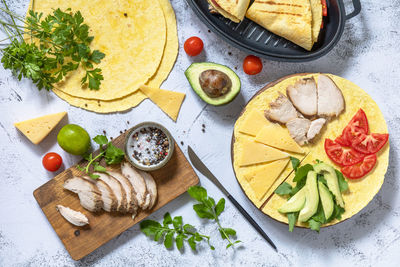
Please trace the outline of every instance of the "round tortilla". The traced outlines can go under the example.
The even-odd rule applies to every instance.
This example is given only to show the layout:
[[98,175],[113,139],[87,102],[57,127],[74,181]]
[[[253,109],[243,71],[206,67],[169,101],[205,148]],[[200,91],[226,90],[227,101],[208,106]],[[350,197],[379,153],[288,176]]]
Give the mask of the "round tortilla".
[[91,90],[81,85],[81,80],[84,75],[85,71],[81,68],[73,72],[63,81],[56,85],[57,89],[72,96],[90,99],[103,100],[114,100],[133,93],[138,90],[139,86],[145,84],[155,73],[160,63],[163,53],[166,40],[166,25],[162,9],[158,1],[138,0],[96,0],[90,1],[34,0],[34,10],[46,14],[51,13],[52,9],[59,8],[63,10],[70,8],[74,11],[81,11],[85,23],[90,26],[90,34],[95,37],[91,45],[92,49],[98,49],[106,55],[100,64],[95,64],[95,68],[101,68],[104,77],[99,90]]
[[[324,142],[325,138],[329,138],[334,139],[339,136],[344,128],[360,108],[364,110],[367,116],[370,128],[370,132],[381,133],[387,133],[388,129],[383,115],[375,101],[364,91],[353,83],[345,79],[331,74],[327,74],[337,85],[341,89],[345,99],[346,107],[345,111],[337,118],[327,123],[324,127],[321,133],[313,143],[302,147],[309,152],[301,164],[303,165],[308,163],[312,164],[314,160],[318,159],[334,166],[339,169],[327,156],[324,149]],[[262,201],[259,201],[255,196],[249,184],[243,176],[245,168],[239,167],[238,160],[243,149],[243,140],[255,138],[241,133],[238,130],[244,119],[252,110],[257,109],[264,110],[268,108],[268,104],[278,97],[278,92],[286,93],[287,86],[293,84],[300,78],[314,76],[317,82],[319,74],[310,74],[302,76],[295,75],[281,81],[254,97],[247,105],[243,113],[238,119],[235,124],[234,132],[233,155],[233,164],[236,177],[244,192],[251,201],[264,213],[276,220],[284,223],[288,223],[286,215],[280,213],[276,210],[283,205],[288,199],[273,193],[266,203],[268,196]],[[345,211],[342,216],[342,220],[335,220],[322,226],[327,226],[332,225],[347,219],[356,214],[370,202],[382,186],[387,169],[389,160],[389,152],[390,146],[388,142],[378,154],[377,164],[371,172],[361,179],[355,180],[351,180],[347,179],[349,186],[349,191],[342,194],[345,202]],[[281,175],[288,183],[292,184],[293,175],[290,164]],[[308,225],[297,223],[296,226],[305,227]],[[299,154],[294,157],[302,158]],[[255,168],[255,166],[245,167],[248,168]]]
[[[148,82],[147,85],[154,88],[159,88],[160,86],[168,76],[176,60],[178,52],[178,41],[176,21],[175,14],[169,0],[159,0],[163,11],[166,22],[167,34],[167,38],[165,47],[160,66],[157,71]],[[147,97],[139,90],[122,98],[109,101],[93,100],[72,96],[54,88],[53,92],[62,99],[74,106],[99,113],[107,113],[127,110],[136,106],[142,102]]]

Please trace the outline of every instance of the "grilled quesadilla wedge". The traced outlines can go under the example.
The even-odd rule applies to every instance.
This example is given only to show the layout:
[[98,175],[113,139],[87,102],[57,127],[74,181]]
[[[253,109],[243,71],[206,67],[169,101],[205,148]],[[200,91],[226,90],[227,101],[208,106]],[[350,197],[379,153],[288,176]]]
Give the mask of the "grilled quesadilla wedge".
[[310,51],[313,45],[312,24],[312,16],[310,0],[255,0],[246,13],[246,17],[272,32],[300,46],[309,51]]
[[250,0],[208,0],[209,4],[219,13],[225,17],[237,23],[238,23],[244,19],[245,14],[250,2]]
[[321,29],[322,19],[322,7],[321,0],[310,0],[312,15],[312,33],[313,43],[316,43],[318,40],[319,34]]

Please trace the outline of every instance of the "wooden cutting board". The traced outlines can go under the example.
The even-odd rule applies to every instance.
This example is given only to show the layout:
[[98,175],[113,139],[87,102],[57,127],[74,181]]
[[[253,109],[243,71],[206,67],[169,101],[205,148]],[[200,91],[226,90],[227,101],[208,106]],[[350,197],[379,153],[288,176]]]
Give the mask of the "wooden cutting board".
[[[152,210],[148,211],[139,211],[134,221],[130,215],[123,215],[116,213],[99,212],[95,214],[86,210],[80,205],[78,196],[70,191],[63,189],[64,182],[75,175],[84,175],[78,170],[74,166],[64,171],[46,183],[35,190],[33,194],[38,203],[45,215],[69,253],[74,260],[79,260],[92,252],[121,233],[147,217],[152,213],[187,191],[188,188],[199,183],[199,179],[191,166],[178,146],[175,143],[175,150],[173,155],[167,165],[156,171],[151,172],[157,184],[158,194],[158,198],[156,203]],[[74,226],[64,219],[56,209],[57,204],[60,204],[83,213],[89,218],[89,225],[82,227]],[[125,135],[130,131],[126,131],[113,141],[114,145],[122,149],[124,145]],[[83,160],[78,165],[83,165],[87,162]],[[113,169],[119,170],[119,165]],[[79,235],[76,234],[77,230],[79,230]]]

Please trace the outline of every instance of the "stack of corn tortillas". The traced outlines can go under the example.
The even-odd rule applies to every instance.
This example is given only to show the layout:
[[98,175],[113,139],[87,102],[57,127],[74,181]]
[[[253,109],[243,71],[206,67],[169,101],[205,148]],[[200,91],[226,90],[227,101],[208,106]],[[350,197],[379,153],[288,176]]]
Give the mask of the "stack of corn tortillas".
[[101,68],[104,77],[99,90],[92,90],[82,87],[80,80],[84,70],[79,69],[62,82],[55,86],[54,93],[72,105],[100,113],[106,113],[126,110],[136,106],[148,96],[139,89],[144,85],[153,88],[159,88],[162,82],[166,79],[174,64],[178,53],[178,41],[175,15],[169,0],[150,1],[146,0],[104,0],[82,1],[74,0],[70,1],[56,0],[34,0],[33,11],[49,14],[54,9],[59,8],[63,10],[70,8],[74,11],[80,11],[90,28],[90,34],[95,38],[90,46],[105,53],[105,58],[96,67]]

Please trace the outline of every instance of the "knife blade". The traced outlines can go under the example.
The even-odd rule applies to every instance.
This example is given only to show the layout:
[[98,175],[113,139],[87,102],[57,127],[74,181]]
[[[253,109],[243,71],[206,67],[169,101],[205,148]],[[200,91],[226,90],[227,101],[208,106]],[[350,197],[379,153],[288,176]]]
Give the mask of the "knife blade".
[[201,160],[195,153],[189,145],[188,148],[188,152],[189,158],[195,168],[201,173],[218,187],[228,198],[242,214],[249,222],[259,233],[274,249],[277,252],[277,248],[273,242],[263,230],[245,210],[233,197],[225,188],[213,174]]

